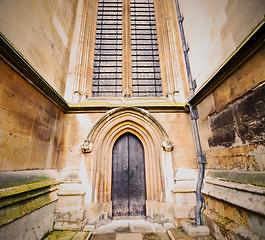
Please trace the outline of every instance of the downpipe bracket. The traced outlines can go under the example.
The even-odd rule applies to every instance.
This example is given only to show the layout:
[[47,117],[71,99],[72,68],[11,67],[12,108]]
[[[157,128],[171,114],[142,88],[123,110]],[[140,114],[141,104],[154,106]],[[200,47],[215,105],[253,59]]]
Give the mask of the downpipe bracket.
[[198,154],[197,156],[199,165],[200,164],[207,164],[207,161],[206,154],[202,153],[203,154]]

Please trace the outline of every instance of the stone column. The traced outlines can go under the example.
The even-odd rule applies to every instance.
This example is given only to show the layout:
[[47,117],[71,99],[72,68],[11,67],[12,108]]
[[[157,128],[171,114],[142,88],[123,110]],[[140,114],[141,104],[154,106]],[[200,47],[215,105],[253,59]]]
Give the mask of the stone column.
[[177,16],[175,13],[174,5],[172,4],[172,0],[158,1],[160,0],[154,0],[155,13],[156,17],[157,35],[158,39],[159,53],[160,60],[161,74],[163,90],[163,94],[169,97],[173,97],[174,95],[179,93],[180,88],[179,85],[178,66],[178,62],[177,55],[178,49],[175,47],[180,44],[176,44],[179,40],[176,33],[177,27],[176,28],[177,20]]
[[123,88],[123,95],[124,97],[128,97],[132,96],[132,72],[131,51],[131,34],[130,13],[130,0],[123,0],[123,11],[122,15],[123,19],[122,24],[122,49],[123,47],[122,54],[122,68]]
[[73,31],[74,36],[71,48],[71,52],[68,70],[67,83],[65,97],[67,101],[74,102],[78,102],[84,100],[91,95],[91,88],[93,75],[93,71],[94,53],[96,30],[98,2],[97,0],[79,0],[77,9],[74,32]]

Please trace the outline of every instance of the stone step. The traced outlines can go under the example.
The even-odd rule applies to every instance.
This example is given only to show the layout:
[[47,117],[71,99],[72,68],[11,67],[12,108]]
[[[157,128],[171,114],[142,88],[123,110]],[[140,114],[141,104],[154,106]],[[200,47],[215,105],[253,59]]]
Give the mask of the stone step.
[[150,232],[152,233],[119,233],[97,234],[92,234],[92,232],[72,231],[54,231],[43,240],[55,240],[53,239],[62,240],[214,240],[213,238],[209,236],[205,236],[191,237],[184,232],[179,229],[170,229],[171,235],[167,234],[166,232],[158,233]]
[[152,223],[145,220],[115,220],[110,223],[105,225],[103,225],[97,228],[93,231],[93,234],[98,234],[117,233],[139,233],[158,232],[166,232],[166,231],[165,227],[160,224],[156,223]]

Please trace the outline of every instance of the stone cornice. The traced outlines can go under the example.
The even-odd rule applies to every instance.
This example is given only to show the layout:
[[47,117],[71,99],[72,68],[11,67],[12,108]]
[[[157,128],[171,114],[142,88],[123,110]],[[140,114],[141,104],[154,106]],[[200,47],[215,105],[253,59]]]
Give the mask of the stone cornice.
[[0,32],[0,57],[5,62],[29,83],[56,105],[65,113],[76,113],[100,111],[104,112],[114,108],[135,106],[140,107],[153,112],[155,111],[159,111],[188,112],[188,108],[185,107],[185,104],[179,103],[179,104],[166,98],[149,98],[135,99],[131,98],[127,101],[125,98],[105,99],[100,99],[92,98],[88,101],[75,104],[68,103],[61,95],[57,93],[55,89],[41,76],[25,58],[9,41],[3,34],[4,33]]
[[65,112],[70,108],[67,103],[55,90],[33,67],[25,58],[8,40],[3,34],[4,33],[0,32],[0,57],[21,76],[30,84],[36,88],[40,92]]

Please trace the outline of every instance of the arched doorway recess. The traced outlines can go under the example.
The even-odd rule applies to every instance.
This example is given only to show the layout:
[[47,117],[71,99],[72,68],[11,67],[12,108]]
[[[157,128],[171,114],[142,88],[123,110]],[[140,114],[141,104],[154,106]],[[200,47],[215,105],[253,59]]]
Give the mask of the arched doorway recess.
[[150,113],[145,110],[133,107],[125,107],[112,110],[103,115],[93,126],[82,148],[83,152],[89,152],[91,155],[93,168],[92,173],[92,188],[91,195],[92,211],[95,217],[100,218],[106,218],[106,216],[100,216],[103,211],[108,218],[112,218],[112,153],[115,143],[119,137],[126,133],[134,134],[140,141],[144,150],[145,175],[146,183],[146,218],[159,217],[164,211],[162,206],[165,201],[165,174],[162,159],[163,151],[171,151],[173,145],[163,127]]
[[112,182],[111,191],[112,209],[113,217],[116,218],[128,216],[128,217],[137,216],[146,216],[146,189],[145,174],[144,151],[143,146],[140,140],[133,134],[127,132],[120,136],[115,143],[113,148],[112,155]]

